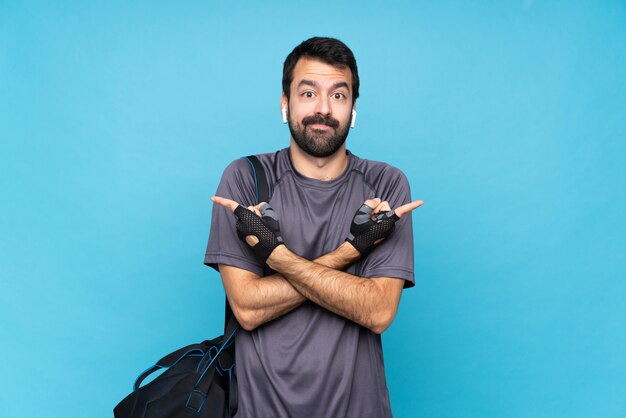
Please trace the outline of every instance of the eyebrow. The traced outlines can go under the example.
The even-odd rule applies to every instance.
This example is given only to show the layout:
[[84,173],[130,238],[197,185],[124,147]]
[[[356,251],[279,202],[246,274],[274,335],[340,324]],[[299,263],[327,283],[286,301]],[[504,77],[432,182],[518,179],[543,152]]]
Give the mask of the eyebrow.
[[[319,83],[316,82],[316,81],[304,79],[298,83],[298,88],[303,85],[306,85],[314,87],[319,87]],[[349,86],[346,81],[343,81],[333,84],[332,89],[337,89],[343,87],[349,90]]]

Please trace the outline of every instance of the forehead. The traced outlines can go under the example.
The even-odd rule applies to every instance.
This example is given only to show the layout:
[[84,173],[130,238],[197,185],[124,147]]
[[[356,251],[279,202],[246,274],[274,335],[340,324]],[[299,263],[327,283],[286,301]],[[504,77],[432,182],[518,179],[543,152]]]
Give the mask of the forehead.
[[337,67],[318,60],[307,58],[302,58],[295,64],[293,75],[292,86],[296,86],[303,80],[308,80],[317,82],[320,84],[334,84],[338,82],[345,81],[351,88],[352,76],[350,69],[346,66],[342,67]]

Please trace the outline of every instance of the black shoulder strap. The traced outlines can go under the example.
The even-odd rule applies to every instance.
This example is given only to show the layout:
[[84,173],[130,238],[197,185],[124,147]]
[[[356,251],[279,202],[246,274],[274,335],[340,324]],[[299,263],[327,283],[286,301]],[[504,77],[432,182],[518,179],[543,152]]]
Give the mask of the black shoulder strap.
[[245,157],[252,167],[255,182],[256,192],[256,203],[265,202],[269,202],[269,187],[266,174],[264,169],[261,163],[256,156],[253,155]]

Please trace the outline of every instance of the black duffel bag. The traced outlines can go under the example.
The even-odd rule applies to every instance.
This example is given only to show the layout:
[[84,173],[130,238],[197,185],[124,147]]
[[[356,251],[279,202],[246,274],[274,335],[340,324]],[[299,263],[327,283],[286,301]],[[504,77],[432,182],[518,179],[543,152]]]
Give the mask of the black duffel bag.
[[[184,347],[164,357],[138,377],[134,385],[134,390],[114,408],[114,418],[230,418],[237,412],[237,393],[236,376],[234,372],[235,346],[235,335],[238,325],[231,312],[224,336]],[[162,369],[167,369],[147,385],[140,387],[143,380],[151,374]]]
[[[189,345],[167,355],[140,375],[135,382],[133,391],[114,408],[114,418],[230,418],[236,414],[238,403],[237,386],[235,368],[235,334],[239,326],[227,300],[225,306],[225,325],[224,335],[198,344]],[[266,173],[260,161],[254,156],[243,157],[250,163],[256,189],[256,202],[269,201],[269,190]],[[167,369],[151,382],[141,387],[143,380],[151,374],[162,369]]]

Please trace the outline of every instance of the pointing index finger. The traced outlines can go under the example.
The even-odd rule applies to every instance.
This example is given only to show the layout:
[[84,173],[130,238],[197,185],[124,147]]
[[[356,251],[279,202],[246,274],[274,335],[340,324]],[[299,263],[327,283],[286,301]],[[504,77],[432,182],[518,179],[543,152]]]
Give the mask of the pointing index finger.
[[416,201],[411,202],[401,206],[394,210],[395,214],[399,217],[401,217],[404,215],[421,206],[424,202],[420,200],[416,200]]
[[230,199],[224,198],[218,196],[214,196],[210,198],[213,202],[218,204],[228,209],[232,212],[236,211],[235,210],[239,205],[238,203]]

